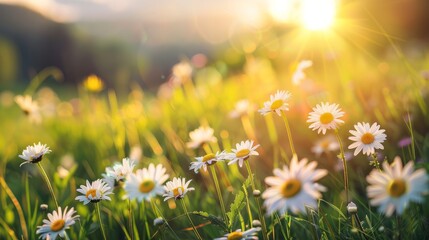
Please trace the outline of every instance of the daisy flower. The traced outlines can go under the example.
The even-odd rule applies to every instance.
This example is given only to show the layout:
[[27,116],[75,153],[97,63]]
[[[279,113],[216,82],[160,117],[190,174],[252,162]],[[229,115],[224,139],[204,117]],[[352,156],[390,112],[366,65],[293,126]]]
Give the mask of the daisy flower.
[[40,142],[37,144],[34,143],[33,146],[26,146],[28,147],[24,150],[23,151],[21,155],[19,155],[20,158],[25,160],[27,160],[19,165],[21,166],[27,163],[37,163],[41,161],[44,155],[50,153],[51,151],[47,145],[45,144],[42,145]]
[[142,202],[143,200],[150,201],[151,198],[157,195],[163,195],[164,191],[162,184],[168,179],[169,175],[165,174],[166,170],[161,164],[157,164],[156,168],[154,164],[150,164],[148,168],[139,169],[134,173],[130,174],[126,179],[124,188],[127,193],[127,197],[131,199],[137,199],[137,201]]
[[252,228],[246,231],[242,232],[241,233],[241,229],[237,229],[236,231],[226,234],[222,237],[213,239],[216,240],[258,240],[258,238],[259,237],[255,236],[257,232],[261,230],[260,226],[256,228]]
[[104,84],[101,78],[94,74],[90,74],[83,82],[83,87],[88,91],[96,93],[102,91],[104,87]]
[[225,153],[223,150],[221,153],[217,152],[216,154],[210,153],[203,156],[194,158],[198,161],[191,162],[190,170],[194,170],[195,173],[198,173],[201,168],[203,168],[205,172],[206,170],[207,172],[207,166],[211,165],[226,158]]
[[30,120],[30,122],[36,123],[40,123],[42,119],[41,118],[40,110],[39,106],[37,102],[33,100],[31,96],[27,95],[23,96],[19,95],[15,97],[15,101],[24,113],[24,114],[28,116]]
[[253,111],[253,107],[251,103],[246,99],[244,99],[237,102],[236,102],[234,110],[233,110],[229,113],[229,117],[232,118],[238,118],[249,113],[251,111]]
[[300,82],[306,78],[306,74],[304,72],[305,69],[311,67],[313,63],[311,60],[304,60],[300,62],[299,62],[295,72],[294,73],[292,77],[292,82],[294,85],[298,85]]
[[375,149],[384,149],[382,144],[386,139],[386,134],[384,134],[385,130],[384,129],[380,129],[380,125],[373,123],[370,127],[370,123],[358,123],[354,126],[355,130],[348,131],[354,136],[349,137],[350,140],[355,141],[347,149],[352,149],[356,148],[354,152],[355,157],[362,149],[363,154],[370,155],[375,153]]
[[308,159],[303,159],[299,162],[295,156],[291,162],[289,167],[285,166],[281,169],[276,168],[273,172],[275,176],[266,177],[265,181],[270,187],[261,195],[265,199],[264,204],[267,210],[267,214],[271,214],[277,210],[283,216],[289,209],[294,213],[306,213],[306,205],[317,209],[317,199],[320,199],[322,196],[320,192],[326,190],[325,187],[315,182],[316,181],[327,175],[328,171],[323,169],[315,169],[317,165],[315,161],[308,163]]
[[226,159],[230,160],[228,164],[229,165],[230,165],[237,162],[238,161],[240,167],[242,167],[244,160],[247,160],[250,156],[255,155],[253,156],[258,156],[259,154],[256,150],[260,145],[253,146],[254,142],[249,140],[246,140],[236,144],[236,149],[232,149],[232,153],[229,153],[225,155]]
[[311,149],[311,150],[315,155],[319,157],[322,153],[326,153],[335,151],[339,150],[339,144],[334,135],[328,135],[315,142],[314,146]]
[[112,194],[112,188],[106,183],[103,180],[99,179],[95,181],[94,180],[91,184],[87,179],[86,182],[86,187],[85,185],[81,185],[79,189],[77,189],[77,191],[84,195],[78,196],[74,199],[84,203],[84,205],[88,204],[90,202],[94,203],[98,202],[102,200],[109,200],[110,202],[111,198],[108,195]]
[[265,116],[266,115],[271,112],[274,112],[281,116],[282,111],[287,111],[289,110],[287,100],[290,98],[291,94],[287,91],[282,91],[278,90],[275,94],[270,96],[270,100],[265,102],[264,103],[264,107],[258,110],[261,114]]
[[187,143],[187,147],[194,149],[199,147],[205,143],[215,142],[217,141],[216,137],[213,136],[214,131],[213,129],[209,127],[204,127],[202,126],[190,132],[189,135],[191,139],[191,141]]
[[172,76],[170,80],[173,84],[173,85],[177,86],[186,82],[190,80],[192,75],[193,69],[192,65],[187,61],[181,61],[173,66],[172,69]]
[[313,108],[313,112],[310,112],[308,118],[307,122],[312,124],[308,127],[313,130],[318,130],[318,134],[322,133],[325,134],[328,129],[336,129],[338,125],[344,123],[344,121],[338,118],[344,117],[344,112],[342,112],[338,104],[321,103],[321,105],[318,104]]
[[57,211],[54,210],[52,214],[50,212],[48,215],[48,219],[44,219],[43,222],[44,223],[42,226],[38,226],[37,228],[36,234],[42,234],[39,238],[55,240],[58,235],[63,238],[66,235],[65,230],[70,228],[71,225],[75,224],[75,220],[80,217],[77,215],[73,216],[76,212],[73,207],[67,211],[67,207],[63,210],[59,206]]
[[134,160],[130,160],[129,158],[123,158],[122,163],[122,164],[119,163],[115,164],[111,169],[110,167],[106,168],[106,173],[108,177],[110,177],[114,178],[117,182],[122,181],[132,172],[136,164]]
[[192,188],[188,188],[189,185],[192,180],[188,180],[187,183],[185,178],[178,178],[174,177],[172,181],[167,182],[165,186],[164,187],[166,193],[164,195],[163,193],[164,201],[165,201],[171,198],[172,198],[176,199],[174,200],[181,199],[185,196],[188,191],[192,191],[196,189]]
[[385,213],[386,216],[391,216],[395,210],[397,214],[401,215],[411,201],[419,203],[423,201],[424,199],[423,195],[428,193],[428,175],[424,169],[419,169],[414,171],[414,164],[411,160],[403,167],[400,157],[396,157],[391,165],[386,162],[384,162],[382,166],[384,171],[374,170],[368,175],[366,179],[370,185],[367,188],[367,194],[370,199],[370,204],[374,206],[379,206],[379,211]]

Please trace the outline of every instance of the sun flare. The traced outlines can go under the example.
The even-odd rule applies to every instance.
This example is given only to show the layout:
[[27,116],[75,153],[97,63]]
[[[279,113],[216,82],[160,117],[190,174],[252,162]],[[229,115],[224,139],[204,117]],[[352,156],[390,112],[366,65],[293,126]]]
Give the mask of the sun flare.
[[300,20],[304,28],[311,30],[324,30],[328,28],[333,24],[335,16],[336,10],[336,0],[302,0],[301,11],[301,18]]

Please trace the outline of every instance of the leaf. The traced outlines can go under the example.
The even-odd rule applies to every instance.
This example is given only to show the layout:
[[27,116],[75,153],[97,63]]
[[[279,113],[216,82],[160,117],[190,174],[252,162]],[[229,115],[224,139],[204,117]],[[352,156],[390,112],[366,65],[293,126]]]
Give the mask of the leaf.
[[228,230],[228,229],[224,221],[220,218],[216,216],[210,214],[206,212],[200,211],[193,211],[192,214],[201,216],[202,217],[210,221],[211,223],[216,225],[224,229],[224,230]]
[[[247,190],[245,195],[245,192],[240,190],[235,196],[233,203],[230,206],[230,210],[227,214],[228,220],[229,218],[229,223],[228,228],[230,229],[232,226],[239,213],[245,206],[245,201],[244,203],[245,198],[247,195]],[[249,187],[251,182],[251,179],[250,174],[248,177],[242,185],[242,189],[245,190]]]

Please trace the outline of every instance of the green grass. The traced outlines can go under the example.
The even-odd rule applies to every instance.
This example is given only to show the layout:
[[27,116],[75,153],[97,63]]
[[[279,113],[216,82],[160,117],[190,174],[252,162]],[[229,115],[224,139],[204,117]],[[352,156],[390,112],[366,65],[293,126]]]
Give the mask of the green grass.
[[[351,199],[358,205],[358,218],[362,221],[363,233],[352,221],[343,198],[343,171],[334,171],[332,161],[339,152],[315,156],[310,147],[322,136],[310,130],[306,121],[311,108],[322,101],[337,102],[345,113],[345,124],[339,128],[339,134],[347,149],[349,132],[357,122],[377,122],[386,130],[387,138],[382,153],[390,163],[395,156],[401,156],[404,162],[417,161],[416,166],[429,170],[428,158],[429,154],[427,99],[428,82],[416,73],[429,67],[427,59],[413,59],[401,54],[397,57],[375,59],[355,53],[356,49],[352,47],[337,49],[337,56],[333,59],[313,55],[314,66],[306,71],[309,80],[297,86],[291,84],[290,78],[293,71],[286,68],[295,61],[287,58],[269,59],[267,50],[263,46],[251,55],[242,55],[245,64],[238,70],[228,71],[222,58],[205,68],[195,71],[192,82],[173,88],[169,97],[161,97],[131,85],[129,95],[118,97],[113,90],[105,90],[99,93],[90,93],[80,88],[75,95],[65,100],[61,94],[53,103],[56,109],[52,116],[44,116],[41,125],[31,124],[16,105],[0,105],[0,122],[3,132],[0,142],[0,239],[37,239],[36,229],[54,208],[54,202],[36,166],[29,164],[19,167],[22,160],[17,157],[26,146],[40,141],[52,148],[52,153],[44,157],[42,163],[50,178],[60,206],[75,207],[81,219],[66,232],[70,239],[101,239],[100,223],[93,204],[84,205],[74,200],[77,194],[76,189],[87,180],[98,180],[107,167],[129,155],[132,148],[138,146],[143,152],[136,168],[148,167],[149,163],[164,164],[170,175],[194,180],[190,183],[196,190],[188,193],[184,200],[191,217],[204,239],[220,237],[230,230],[251,228],[249,214],[258,219],[258,207],[249,182],[244,183],[248,177],[246,169],[220,162],[215,165],[230,224],[224,222],[213,182],[208,172],[196,174],[188,169],[195,157],[205,155],[204,149],[188,149],[189,132],[205,124],[214,129],[218,141],[210,145],[211,151],[225,150],[230,151],[238,142],[248,139],[252,131],[261,147],[257,149],[260,155],[249,159],[257,189],[263,191],[267,188],[263,178],[272,175],[272,169],[289,163],[292,156],[286,130],[282,119],[275,115],[264,117],[253,111],[244,119],[232,119],[227,116],[238,100],[245,98],[260,108],[277,89],[291,91],[290,110],[286,112],[298,157],[317,161],[319,168],[329,168],[329,174],[320,181],[328,190],[320,201],[318,209],[308,209],[307,213],[265,216],[269,239],[428,239],[429,213],[428,196],[422,204],[411,204],[401,217],[386,217],[369,204],[365,189],[367,185],[365,177],[373,168],[369,164],[369,159],[361,154],[348,161]],[[121,199],[125,191],[117,186],[111,201],[100,201],[103,222],[109,239],[126,239],[132,235],[136,239],[146,239],[145,216],[153,239],[193,239],[195,236],[179,202],[164,202],[160,196],[144,207],[141,203],[131,202],[135,222],[130,230],[128,201]],[[402,149],[396,143],[405,136],[412,136],[413,144]],[[65,166],[69,172],[64,178],[57,170],[58,166],[66,164],[66,158],[72,158],[71,166]],[[168,224],[153,226],[153,220],[162,215]],[[40,210],[40,204],[49,204],[48,211]],[[41,89],[36,82],[29,90]],[[65,89],[55,89],[56,93]]]

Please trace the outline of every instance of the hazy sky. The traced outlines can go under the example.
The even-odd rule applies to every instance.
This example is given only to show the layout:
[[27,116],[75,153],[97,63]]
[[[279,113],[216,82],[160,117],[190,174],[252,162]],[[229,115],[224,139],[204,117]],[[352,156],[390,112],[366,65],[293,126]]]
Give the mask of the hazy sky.
[[68,22],[72,21],[101,20],[113,20],[123,18],[152,19],[170,21],[180,18],[196,15],[208,15],[213,14],[235,16],[248,15],[252,15],[256,16],[261,10],[265,8],[267,0],[0,0],[0,3],[5,3],[16,4],[26,6],[35,10],[58,21],[64,21]]

